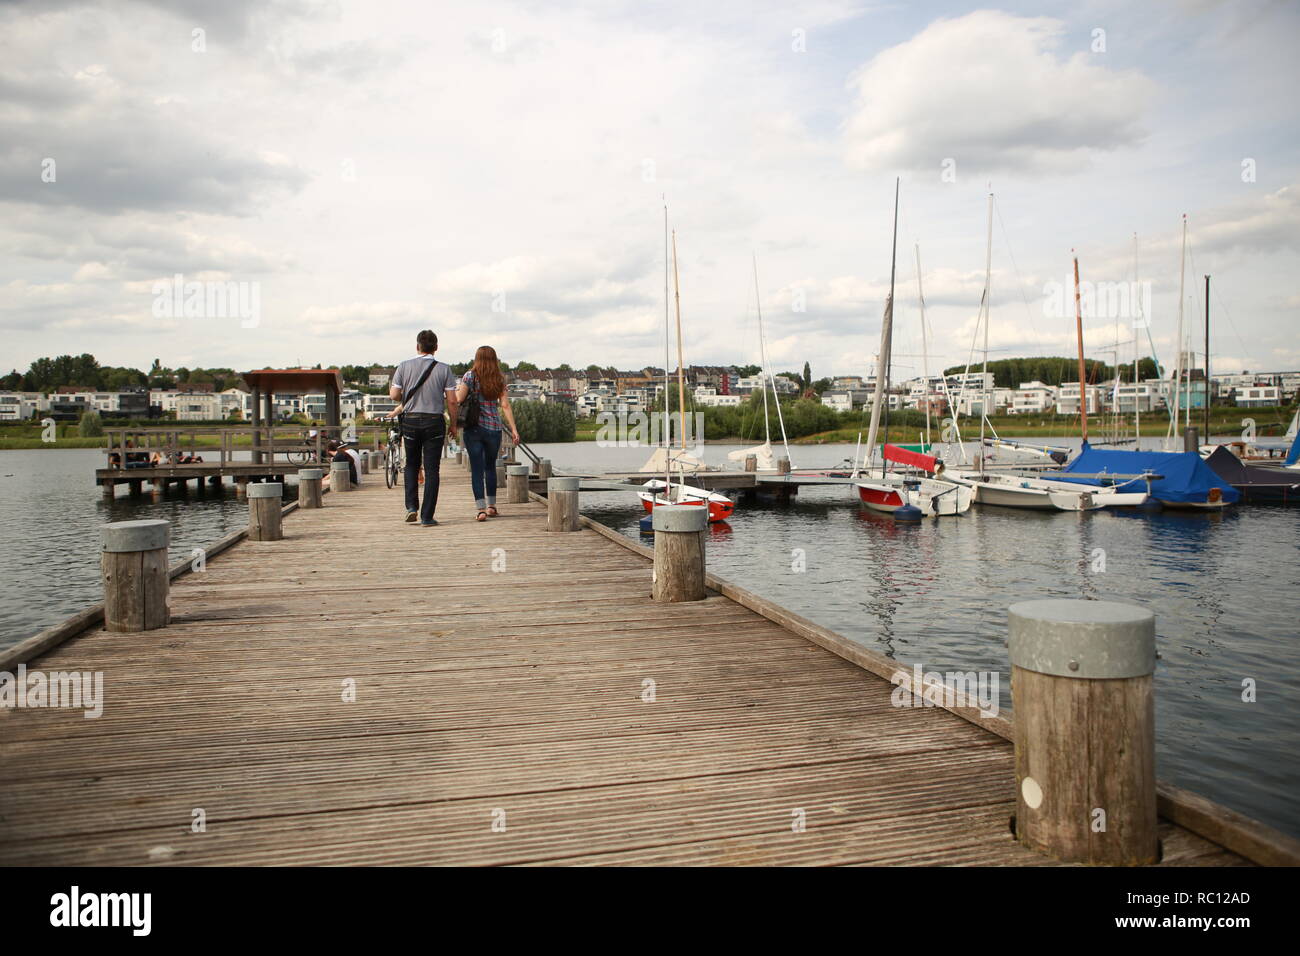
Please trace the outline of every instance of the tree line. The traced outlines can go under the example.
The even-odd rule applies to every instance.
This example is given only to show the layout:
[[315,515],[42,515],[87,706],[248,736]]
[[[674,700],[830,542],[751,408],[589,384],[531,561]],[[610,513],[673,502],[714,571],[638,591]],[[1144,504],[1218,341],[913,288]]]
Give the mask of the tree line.
[[[1058,357],[1025,357],[994,360],[989,362],[987,368],[994,376],[994,388],[1016,388],[1023,383],[1039,381],[1051,387],[1078,381],[1078,358]],[[1085,373],[1090,384],[1114,379],[1117,368],[1100,361],[1085,359]],[[1140,359],[1138,366],[1143,380],[1159,378],[1159,374],[1154,360],[1148,357]],[[1133,381],[1133,363],[1121,363],[1118,367],[1119,374],[1127,381]],[[943,370],[944,376],[959,375],[967,370],[964,364]],[[983,371],[983,363],[974,363],[969,367],[972,374]]]

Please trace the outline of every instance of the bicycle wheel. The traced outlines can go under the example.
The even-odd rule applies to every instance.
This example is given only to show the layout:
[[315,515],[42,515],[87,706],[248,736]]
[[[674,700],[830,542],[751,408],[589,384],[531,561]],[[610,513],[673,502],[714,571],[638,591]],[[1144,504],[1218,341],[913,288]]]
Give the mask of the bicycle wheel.
[[396,485],[398,471],[397,452],[391,444],[386,450],[385,455],[385,476],[386,486],[391,489]]
[[309,450],[290,451],[288,454],[289,461],[294,464],[303,465],[310,463],[313,459],[313,452]]

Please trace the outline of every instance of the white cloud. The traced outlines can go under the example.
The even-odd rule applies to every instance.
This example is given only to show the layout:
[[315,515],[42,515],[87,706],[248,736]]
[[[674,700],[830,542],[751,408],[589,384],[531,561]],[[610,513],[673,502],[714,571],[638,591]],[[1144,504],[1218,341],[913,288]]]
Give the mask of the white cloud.
[[1142,114],[1154,85],[1139,72],[1110,70],[1097,55],[1084,51],[1059,56],[1064,23],[1046,18],[1025,18],[988,10],[934,22],[914,37],[877,55],[849,80],[858,100],[845,125],[847,157],[852,166],[867,169],[933,169],[937,178],[944,159],[955,159],[957,174],[998,169],[1054,172],[1081,167],[1090,153],[1135,145],[1143,139]]

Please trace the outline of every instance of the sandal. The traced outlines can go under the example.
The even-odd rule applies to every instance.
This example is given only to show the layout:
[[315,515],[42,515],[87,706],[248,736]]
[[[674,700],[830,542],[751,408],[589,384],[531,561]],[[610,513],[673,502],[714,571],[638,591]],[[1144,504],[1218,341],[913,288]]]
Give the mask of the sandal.
[[483,510],[477,511],[476,521],[484,521],[488,518],[488,513]]
[[495,506],[489,506],[486,513],[490,517],[495,517],[499,516],[499,513]]

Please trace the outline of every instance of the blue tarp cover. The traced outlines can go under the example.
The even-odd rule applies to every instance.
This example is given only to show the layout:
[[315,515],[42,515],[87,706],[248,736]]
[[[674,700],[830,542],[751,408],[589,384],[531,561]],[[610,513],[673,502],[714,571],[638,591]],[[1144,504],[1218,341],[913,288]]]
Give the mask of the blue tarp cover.
[[[1196,453],[1097,449],[1084,442],[1080,454],[1070,462],[1056,478],[1092,485],[1113,484],[1099,479],[1070,477],[1070,471],[1085,474],[1131,474],[1152,473],[1161,475],[1162,479],[1151,482],[1151,495],[1163,501],[1188,502],[1206,502],[1210,488],[1220,488],[1224,502],[1235,503],[1241,498],[1239,492],[1216,475]],[[1141,490],[1145,481],[1126,482],[1126,490]]]

